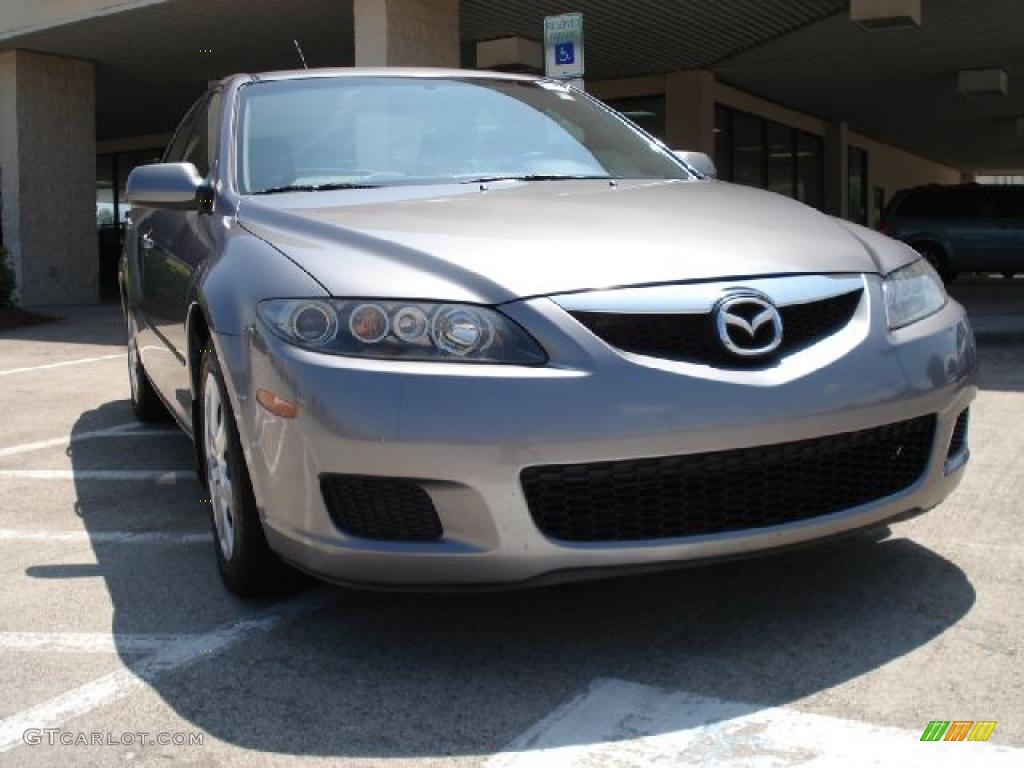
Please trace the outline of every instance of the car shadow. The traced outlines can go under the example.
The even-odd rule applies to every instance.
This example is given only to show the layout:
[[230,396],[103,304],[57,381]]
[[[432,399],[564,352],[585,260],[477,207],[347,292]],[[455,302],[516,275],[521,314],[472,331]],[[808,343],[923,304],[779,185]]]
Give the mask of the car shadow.
[[32,311],[50,319],[45,323],[0,330],[0,338],[15,339],[43,344],[52,342],[59,343],[72,343],[83,347],[83,356],[88,353],[87,346],[107,346],[124,343],[126,335],[119,302],[106,302],[98,305],[82,306],[33,307]]
[[[172,711],[196,729],[234,746],[271,753],[374,759],[491,754],[598,679],[613,678],[736,702],[737,712],[784,705],[857,678],[923,646],[957,623],[972,607],[976,595],[964,573],[951,562],[913,541],[861,534],[843,540],[761,559],[556,587],[500,592],[444,594],[381,593],[320,586],[328,606],[267,632],[255,631],[229,650],[146,680]],[[95,537],[96,569],[52,568],[32,575],[48,579],[101,574],[113,605],[115,638],[141,633],[200,634],[271,605],[272,601],[243,602],[227,594],[218,580],[211,543],[126,545]],[[209,529],[200,484],[186,478],[173,485],[125,484],[114,492],[107,483],[76,480],[79,514],[90,536],[117,529],[195,532]],[[190,453],[186,438],[166,437],[154,448],[138,437],[72,442],[73,467],[179,469]],[[83,432],[125,410],[120,400],[83,414],[74,431]],[[118,640],[118,651],[126,666],[139,662],[138,646]]]

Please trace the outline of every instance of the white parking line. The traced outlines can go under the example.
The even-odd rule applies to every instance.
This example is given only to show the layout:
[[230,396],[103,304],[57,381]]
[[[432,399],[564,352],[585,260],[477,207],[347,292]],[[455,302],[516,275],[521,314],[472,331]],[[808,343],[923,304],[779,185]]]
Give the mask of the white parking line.
[[41,450],[48,448],[68,445],[88,440],[124,437],[153,437],[184,436],[183,432],[176,428],[148,428],[141,424],[129,422],[107,428],[83,432],[45,440],[0,448],[0,458]]
[[152,634],[127,634],[64,632],[0,632],[0,652],[112,653],[132,654],[157,652],[171,643],[194,638],[194,635]]
[[[961,768],[965,765],[983,765],[995,768],[1024,765],[1024,750],[978,742],[920,742],[928,720],[923,720],[917,732],[785,709],[737,703],[614,680],[598,680],[591,688],[537,723],[486,763],[487,768],[557,768],[604,766],[635,768],[662,765],[677,768],[713,766],[724,768],[755,765],[770,768],[793,765],[850,768],[924,766],[931,768]],[[951,720],[957,717],[986,717],[992,713],[951,712],[940,715]]]
[[133,532],[129,531],[60,531],[38,530],[0,529],[0,541],[31,541],[76,542],[97,544],[150,543],[198,544],[212,542],[212,534],[208,532],[152,531]]
[[58,727],[70,720],[125,697],[163,673],[209,658],[231,647],[253,632],[267,632],[288,620],[301,617],[332,603],[332,593],[322,589],[293,600],[276,604],[268,609],[204,634],[185,637],[170,643],[161,650],[126,667],[98,678],[37,705],[0,720],[0,752],[5,752],[23,744],[23,733],[30,728]]
[[15,374],[24,373],[90,363],[112,359],[127,357],[127,353],[120,353],[107,355],[59,362],[55,363],[26,367],[10,369],[0,371],[0,376],[5,376]]
[[153,481],[161,485],[175,485],[179,480],[192,479],[198,481],[194,470],[82,470],[68,469],[64,470],[10,469],[0,469],[0,478],[47,480],[131,481]]

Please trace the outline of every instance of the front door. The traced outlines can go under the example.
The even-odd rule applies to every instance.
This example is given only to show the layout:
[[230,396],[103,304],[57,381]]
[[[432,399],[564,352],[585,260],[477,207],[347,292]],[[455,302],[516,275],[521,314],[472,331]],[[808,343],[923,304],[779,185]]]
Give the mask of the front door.
[[[140,350],[147,373],[179,417],[187,422],[191,417],[191,396],[188,366],[187,314],[199,270],[213,252],[209,214],[197,209],[182,210],[161,209],[148,211],[138,219],[137,231],[142,277],[142,296],[141,309],[147,328],[146,343]],[[219,103],[219,93],[212,98],[206,97],[193,108],[191,121],[187,119],[178,132],[186,131],[182,140],[176,134],[164,162],[192,162],[201,177],[209,178],[216,149],[210,138],[216,134],[216,110]]]

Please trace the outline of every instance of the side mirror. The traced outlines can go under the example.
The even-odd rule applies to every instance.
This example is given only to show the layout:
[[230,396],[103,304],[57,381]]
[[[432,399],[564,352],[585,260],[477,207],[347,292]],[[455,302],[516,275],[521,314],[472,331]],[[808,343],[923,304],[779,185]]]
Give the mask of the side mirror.
[[673,151],[678,158],[705,177],[710,178],[717,178],[717,169],[713,160],[706,153],[693,151]]
[[126,183],[126,201],[132,204],[145,207],[191,209],[199,206],[199,193],[205,183],[193,163],[159,163],[139,166],[132,170]]

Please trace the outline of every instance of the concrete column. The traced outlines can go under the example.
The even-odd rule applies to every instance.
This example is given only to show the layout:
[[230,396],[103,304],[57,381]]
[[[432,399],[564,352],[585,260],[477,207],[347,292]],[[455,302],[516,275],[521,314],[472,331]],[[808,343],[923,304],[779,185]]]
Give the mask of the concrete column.
[[666,103],[666,141],[670,148],[677,150],[702,151],[713,157],[714,151],[715,89],[715,77],[711,71],[694,70],[667,74],[665,83]]
[[354,0],[353,7],[355,43],[355,65],[365,67],[421,67],[425,66],[456,68],[460,65],[459,24],[459,0]]
[[4,246],[10,251],[18,285],[16,300],[23,306],[96,303],[99,299],[97,240],[95,209],[96,156],[94,72],[92,63],[17,50],[0,52],[0,200]]
[[828,124],[824,144],[824,208],[825,212],[845,219],[849,212],[849,128],[847,122],[837,122]]

